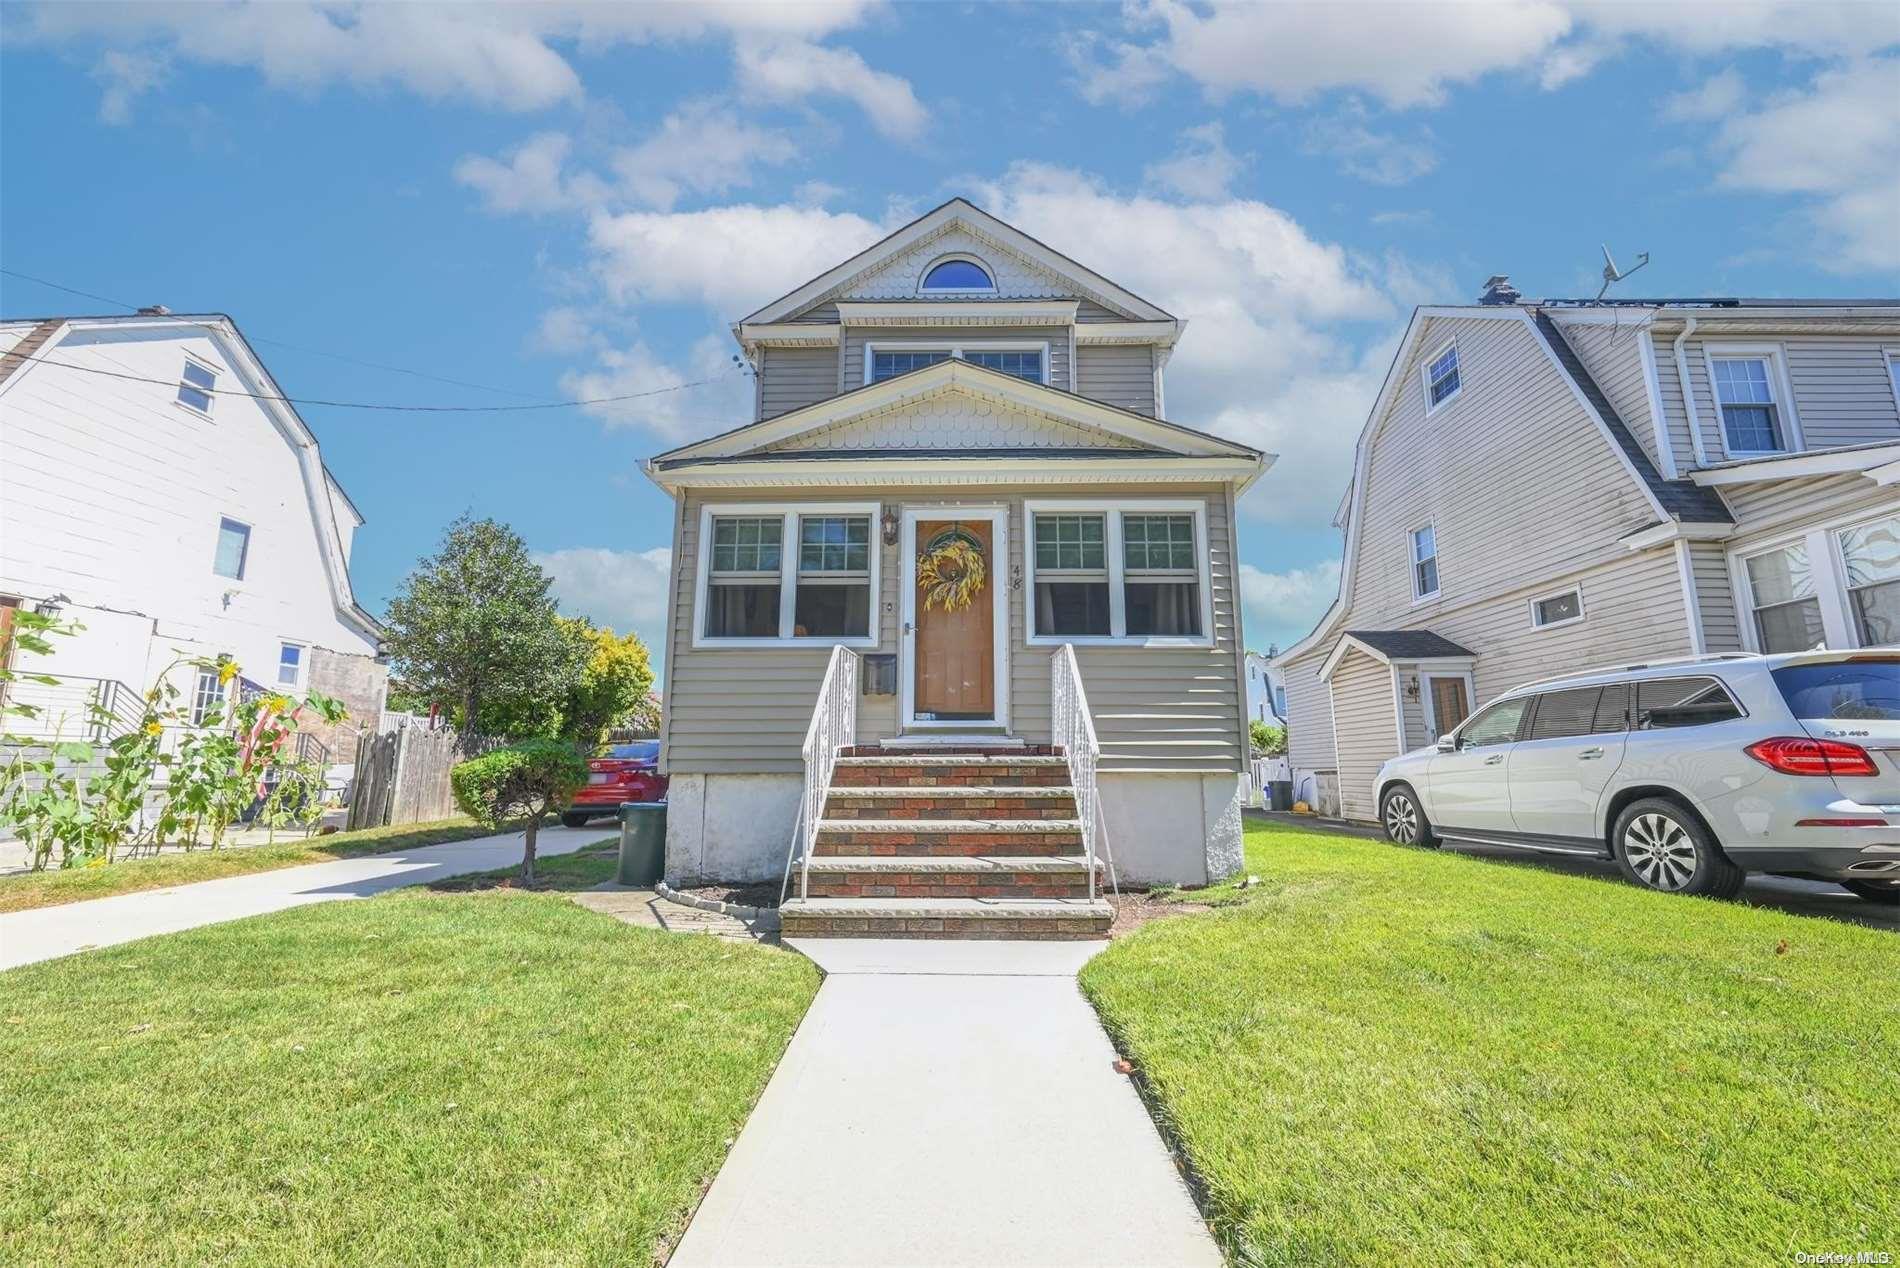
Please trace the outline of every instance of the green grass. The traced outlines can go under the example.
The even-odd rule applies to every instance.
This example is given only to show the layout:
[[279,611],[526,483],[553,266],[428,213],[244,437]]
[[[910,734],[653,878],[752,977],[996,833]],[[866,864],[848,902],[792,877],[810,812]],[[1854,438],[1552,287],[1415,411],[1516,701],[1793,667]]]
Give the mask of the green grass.
[[215,851],[205,848],[186,853],[171,853],[98,866],[0,875],[0,913],[36,908],[318,862],[399,851],[493,834],[465,817],[445,820],[338,833],[255,846],[228,846]]
[[[617,863],[618,838],[608,837],[567,854],[553,856],[539,855],[536,862],[536,891],[572,892],[590,889],[614,879]],[[520,869],[517,863],[506,867],[445,878],[431,883],[429,887],[437,892],[468,892],[520,887]]]
[[96,951],[0,975],[0,1264],[644,1264],[678,1230],[745,1119],[817,987],[816,969],[792,952],[630,927],[550,894],[503,889],[455,896],[416,888],[362,901],[323,904]]
[[1081,983],[1123,1050],[1136,1060],[1165,1123],[1189,1152],[1222,1244],[1239,1264],[1533,1261],[1545,1263],[1790,1262],[1796,1250],[1900,1250],[1900,942],[1893,934],[1833,921],[1642,891],[1627,885],[1275,825],[1249,825],[1246,869],[1264,884],[1209,892],[1222,910],[1159,921],[1116,943],[1083,971]]

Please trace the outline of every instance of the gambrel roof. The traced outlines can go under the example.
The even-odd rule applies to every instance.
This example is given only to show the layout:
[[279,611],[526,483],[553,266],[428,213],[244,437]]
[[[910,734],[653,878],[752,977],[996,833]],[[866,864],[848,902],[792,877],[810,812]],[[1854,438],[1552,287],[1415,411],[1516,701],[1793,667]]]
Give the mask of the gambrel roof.
[[793,321],[809,309],[840,298],[890,301],[915,296],[917,280],[926,264],[944,255],[976,251],[1005,275],[998,278],[998,301],[1083,295],[1130,321],[1176,321],[1168,312],[959,197],[948,201],[838,265],[742,319],[736,326]]

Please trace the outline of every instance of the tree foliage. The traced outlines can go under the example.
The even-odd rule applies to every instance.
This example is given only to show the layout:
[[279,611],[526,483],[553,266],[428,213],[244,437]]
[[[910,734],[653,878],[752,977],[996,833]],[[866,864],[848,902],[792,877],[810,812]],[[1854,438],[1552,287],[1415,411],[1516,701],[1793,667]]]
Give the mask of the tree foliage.
[[562,712],[561,735],[590,752],[605,740],[610,731],[631,728],[652,687],[653,677],[647,648],[637,634],[618,635],[610,628],[594,626],[582,618],[555,618],[587,648],[587,659],[579,679],[570,687]]
[[418,697],[444,705],[463,732],[505,735],[545,734],[553,728],[569,692],[584,671],[589,649],[556,619],[556,605],[549,593],[552,581],[532,559],[522,538],[504,523],[464,516],[451,524],[437,553],[420,561],[389,605],[387,647],[400,678]]
[[562,809],[587,779],[587,765],[573,745],[561,740],[533,739],[496,749],[457,764],[450,772],[451,788],[461,809],[486,826],[504,831],[519,827],[524,831],[523,882],[533,885],[537,834],[542,817]]
[[1284,728],[1272,725],[1260,720],[1254,720],[1249,723],[1250,744],[1258,755],[1266,757],[1279,757],[1287,754],[1287,738]]

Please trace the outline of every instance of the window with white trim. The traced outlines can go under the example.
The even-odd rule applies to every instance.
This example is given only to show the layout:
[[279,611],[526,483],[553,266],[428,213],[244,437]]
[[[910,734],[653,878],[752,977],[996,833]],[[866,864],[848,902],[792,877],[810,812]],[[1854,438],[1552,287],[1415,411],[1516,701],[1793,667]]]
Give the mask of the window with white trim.
[[194,726],[202,725],[215,714],[221,716],[226,698],[226,686],[218,670],[201,670],[197,675],[192,698],[191,721]]
[[873,350],[869,382],[874,383],[950,359],[953,354],[949,349],[928,350]]
[[1758,355],[1742,356],[1713,356],[1709,359],[1712,383],[1722,420],[1725,443],[1730,454],[1783,452],[1786,448],[1785,431],[1773,384],[1775,376],[1769,357]]
[[984,366],[1031,382],[1044,383],[1043,358],[1041,349],[986,350],[974,349],[961,354],[973,364]]
[[763,642],[875,645],[876,505],[812,505],[794,509],[776,506],[705,507],[701,519],[703,569],[697,592],[697,643],[745,645]]
[[1283,686],[1273,686],[1271,689],[1274,712],[1277,716],[1283,718],[1287,716],[1287,705],[1285,689]]
[[1462,385],[1458,352],[1455,342],[1446,346],[1429,359],[1424,369],[1427,408],[1428,414],[1445,404],[1458,394]]
[[949,257],[935,263],[927,271],[920,284],[919,291],[925,294],[978,294],[995,293],[996,287],[992,276],[982,263],[970,257]]
[[1130,641],[1155,645],[1205,645],[1211,639],[1204,504],[1136,501],[1113,507],[1061,502],[1028,503],[1029,640],[1033,643]]
[[1410,531],[1410,545],[1413,593],[1416,601],[1435,596],[1439,590],[1439,577],[1434,525],[1428,524]]
[[242,580],[245,576],[251,527],[228,517],[221,517],[214,559],[214,574],[234,580]]
[[303,679],[306,648],[299,643],[283,642],[280,646],[277,676],[278,686],[295,688],[300,686]]
[[1540,628],[1568,624],[1584,619],[1580,589],[1573,589],[1562,593],[1535,600],[1531,604],[1533,627]]
[[1849,608],[1860,646],[1900,645],[1900,516],[1840,531],[1838,539],[1844,566]]
[[1826,639],[1822,608],[1810,562],[1808,546],[1805,540],[1778,549],[1746,557],[1743,561],[1751,607],[1750,615],[1759,648],[1768,653],[1802,651],[1825,647]]
[[904,344],[867,343],[865,372],[867,385],[952,359],[960,359],[1035,383],[1047,383],[1048,357],[1047,343],[997,343]]
[[184,363],[176,397],[179,403],[200,414],[208,415],[212,412],[217,375],[214,371],[193,359],[187,358]]

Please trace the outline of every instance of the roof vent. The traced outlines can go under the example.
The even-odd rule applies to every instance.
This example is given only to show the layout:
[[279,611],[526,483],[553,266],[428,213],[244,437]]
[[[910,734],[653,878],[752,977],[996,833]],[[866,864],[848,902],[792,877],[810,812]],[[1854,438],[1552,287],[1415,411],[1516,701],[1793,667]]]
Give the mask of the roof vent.
[[1482,305],[1503,306],[1517,304],[1521,298],[1519,290],[1511,284],[1507,275],[1493,275],[1486,280],[1483,291],[1477,302]]
[[171,311],[168,307],[162,304],[150,305],[136,309],[136,315],[149,316],[161,316],[170,315]]

